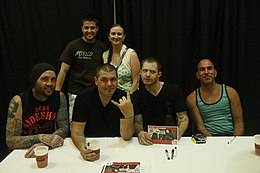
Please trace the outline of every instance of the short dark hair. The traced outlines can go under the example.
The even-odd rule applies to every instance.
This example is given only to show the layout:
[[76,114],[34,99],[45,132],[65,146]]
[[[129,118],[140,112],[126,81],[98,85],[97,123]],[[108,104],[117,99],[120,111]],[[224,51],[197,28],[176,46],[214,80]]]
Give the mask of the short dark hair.
[[81,22],[82,22],[82,26],[85,21],[90,21],[95,22],[97,27],[99,27],[99,23],[97,19],[94,17],[90,15],[85,15],[84,17],[83,15]]
[[97,79],[100,75],[100,71],[102,70],[106,72],[110,72],[115,71],[116,72],[116,76],[118,77],[116,68],[112,65],[108,63],[101,65],[100,66],[96,68],[95,75],[95,76]]
[[198,66],[200,62],[206,60],[210,61],[213,65],[213,68],[216,69],[215,63],[214,63],[213,59],[207,58],[200,58],[197,64],[197,71],[199,71]]
[[152,57],[150,57],[143,59],[141,62],[141,70],[143,66],[143,65],[145,62],[152,63],[156,63],[157,65],[158,72],[161,72],[162,68],[161,64],[156,58]]

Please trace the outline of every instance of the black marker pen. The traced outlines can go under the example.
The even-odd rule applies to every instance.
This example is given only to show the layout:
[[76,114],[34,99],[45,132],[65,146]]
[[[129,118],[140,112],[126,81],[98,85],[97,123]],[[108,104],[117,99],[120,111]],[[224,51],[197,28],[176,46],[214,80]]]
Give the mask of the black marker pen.
[[175,151],[175,149],[172,149],[171,152],[171,159],[173,159]]
[[165,149],[165,153],[168,161],[169,160],[170,160],[169,154],[167,149]]

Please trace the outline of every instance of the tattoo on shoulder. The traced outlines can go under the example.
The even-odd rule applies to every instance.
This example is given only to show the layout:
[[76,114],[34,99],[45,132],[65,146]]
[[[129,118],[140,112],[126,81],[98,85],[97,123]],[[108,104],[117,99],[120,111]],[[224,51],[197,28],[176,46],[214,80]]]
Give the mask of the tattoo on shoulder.
[[14,118],[15,117],[15,113],[17,113],[18,108],[18,104],[15,100],[14,97],[10,102],[8,110],[9,113],[8,114],[9,118]]
[[64,94],[60,94],[60,99],[61,103],[64,103],[62,104],[66,103],[66,98]]

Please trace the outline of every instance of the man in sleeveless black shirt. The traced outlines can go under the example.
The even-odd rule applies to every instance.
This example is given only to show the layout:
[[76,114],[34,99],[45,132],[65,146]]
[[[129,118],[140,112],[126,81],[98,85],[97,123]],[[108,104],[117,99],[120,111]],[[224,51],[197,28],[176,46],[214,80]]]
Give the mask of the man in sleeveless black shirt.
[[46,63],[39,63],[33,67],[30,78],[30,88],[12,98],[9,105],[8,112],[8,116],[6,128],[6,142],[9,149],[28,148],[30,149],[24,154],[26,158],[34,157],[33,149],[37,146],[42,145],[46,145],[52,148],[55,148],[63,145],[64,138],[68,135],[69,124],[66,97],[62,92],[54,91],[56,83],[56,71],[54,67]]

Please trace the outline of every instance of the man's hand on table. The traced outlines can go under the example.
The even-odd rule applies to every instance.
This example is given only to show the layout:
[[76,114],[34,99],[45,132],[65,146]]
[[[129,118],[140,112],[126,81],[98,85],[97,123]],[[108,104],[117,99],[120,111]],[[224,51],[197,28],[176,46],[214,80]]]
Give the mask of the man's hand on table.
[[152,145],[153,144],[150,137],[148,133],[144,131],[140,131],[138,134],[138,142],[143,145]]

